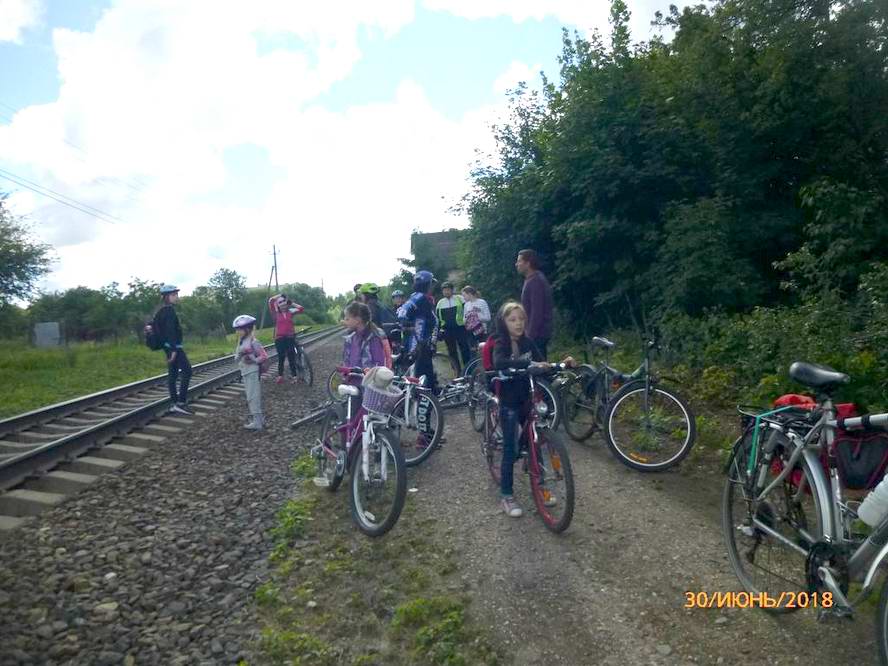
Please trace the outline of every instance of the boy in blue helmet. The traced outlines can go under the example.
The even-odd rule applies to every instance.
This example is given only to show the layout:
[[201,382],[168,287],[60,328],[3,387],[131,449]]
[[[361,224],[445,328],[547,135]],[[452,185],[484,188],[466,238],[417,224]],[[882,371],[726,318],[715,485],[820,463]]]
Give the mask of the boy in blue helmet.
[[397,315],[405,331],[410,331],[404,342],[404,349],[415,354],[415,376],[426,375],[429,388],[437,392],[437,382],[432,361],[433,348],[437,335],[438,321],[435,315],[433,302],[429,298],[435,282],[433,274],[422,269],[415,274],[413,284],[414,292],[398,310]]

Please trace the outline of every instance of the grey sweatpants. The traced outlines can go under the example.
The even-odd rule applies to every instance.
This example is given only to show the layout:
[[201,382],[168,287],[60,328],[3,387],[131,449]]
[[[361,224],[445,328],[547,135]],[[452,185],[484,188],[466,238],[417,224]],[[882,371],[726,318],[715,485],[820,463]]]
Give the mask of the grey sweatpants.
[[252,416],[262,416],[261,399],[260,374],[258,371],[242,375],[249,411]]

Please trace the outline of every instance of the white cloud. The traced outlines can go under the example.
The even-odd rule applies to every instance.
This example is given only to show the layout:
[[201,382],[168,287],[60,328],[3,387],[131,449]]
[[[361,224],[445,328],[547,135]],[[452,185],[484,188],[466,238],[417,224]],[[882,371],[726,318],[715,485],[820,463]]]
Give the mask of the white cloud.
[[525,82],[530,88],[540,88],[540,79],[541,65],[538,63],[531,66],[519,61],[513,61],[506,70],[494,81],[493,90],[499,94],[503,94],[512,89],[515,89],[518,83]]
[[[272,242],[278,246],[281,280],[324,283],[329,292],[343,291],[359,280],[387,281],[398,268],[397,258],[409,256],[409,232],[466,225],[446,211],[467,189],[466,176],[476,148],[492,149],[489,124],[504,113],[503,104],[475,110],[455,120],[436,110],[418,83],[403,80],[392,100],[332,112],[313,101],[335,82],[346,77],[361,56],[357,35],[367,30],[374,39],[390,36],[413,19],[413,2],[323,4],[262,2],[217,9],[222,3],[118,0],[89,34],[59,29],[54,34],[62,89],[56,102],[22,109],[0,132],[2,168],[29,175],[46,186],[122,218],[124,222],[109,225],[22,192],[15,195],[16,212],[31,213],[43,238],[56,246],[59,262],[46,287],[97,286],[115,281],[125,285],[131,277],[176,282],[187,291],[205,282],[218,267],[230,267],[246,275],[251,285],[267,280]],[[251,208],[214,203],[214,197],[231,179],[222,156],[229,147],[245,145],[263,147],[279,177],[265,201]],[[499,87],[537,78],[538,68],[515,62],[496,80]],[[258,48],[271,35],[284,36],[299,48],[268,51]]]
[[41,0],[0,0],[0,42],[9,41],[20,44],[23,31],[38,24],[43,12],[43,6]]

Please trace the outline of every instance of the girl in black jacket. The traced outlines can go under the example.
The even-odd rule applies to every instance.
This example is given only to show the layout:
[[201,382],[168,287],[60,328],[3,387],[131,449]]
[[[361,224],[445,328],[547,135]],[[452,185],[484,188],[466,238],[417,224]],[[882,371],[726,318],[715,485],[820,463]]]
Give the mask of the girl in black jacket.
[[[531,408],[530,381],[526,375],[498,378],[499,386],[500,422],[503,434],[503,453],[501,465],[501,505],[504,512],[511,517],[521,517],[522,510],[513,497],[513,469],[519,437]],[[515,302],[506,302],[499,311],[496,321],[496,332],[494,338],[493,359],[494,369],[498,371],[509,369],[526,369],[530,367],[550,367],[536,346],[525,334],[527,316],[523,307]],[[573,358],[568,357],[562,362],[573,366]]]
[[[164,303],[154,317],[167,359],[168,367],[168,383],[170,396],[172,403],[170,411],[176,413],[191,415],[192,413],[187,407],[188,386],[192,375],[192,368],[183,348],[182,330],[174,306],[178,301],[178,288],[172,285],[165,285],[160,288]],[[181,372],[181,383],[177,393],[177,379]]]

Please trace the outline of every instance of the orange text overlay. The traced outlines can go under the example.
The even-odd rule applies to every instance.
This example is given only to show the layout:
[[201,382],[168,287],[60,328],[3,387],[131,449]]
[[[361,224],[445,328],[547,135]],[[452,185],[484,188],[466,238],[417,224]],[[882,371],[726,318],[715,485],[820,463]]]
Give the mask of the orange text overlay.
[[799,592],[789,591],[771,594],[765,592],[755,593],[733,592],[685,592],[685,603],[684,608],[770,608],[831,608],[834,603],[832,592]]

